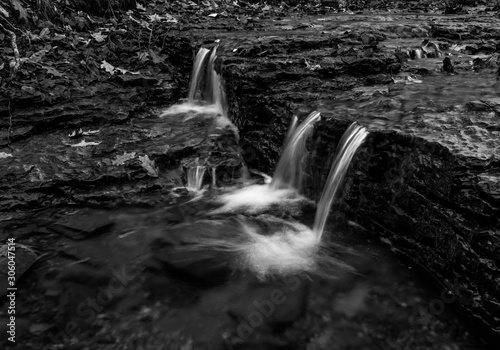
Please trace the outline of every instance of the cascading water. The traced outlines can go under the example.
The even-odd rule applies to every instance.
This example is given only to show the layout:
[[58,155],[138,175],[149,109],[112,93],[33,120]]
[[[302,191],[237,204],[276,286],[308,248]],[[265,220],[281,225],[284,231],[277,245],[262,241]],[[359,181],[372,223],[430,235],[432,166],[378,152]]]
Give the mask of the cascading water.
[[[231,130],[237,138],[239,138],[237,129],[228,118],[228,108],[221,75],[216,69],[217,53],[217,46],[210,50],[206,48],[200,48],[194,60],[189,87],[188,98],[183,103],[174,105],[170,107],[161,114],[161,117],[174,116],[174,117],[183,116],[185,121],[194,118],[211,118],[214,122],[215,128]],[[194,191],[198,191],[201,187],[201,182],[205,171],[205,167],[198,166],[188,170],[187,175],[188,180],[187,189]],[[212,186],[216,187],[215,171],[214,167],[212,177]],[[206,158],[201,164],[207,164]]]
[[205,48],[200,48],[196,56],[193,66],[189,88],[188,97],[188,103],[193,104],[198,100],[202,98],[202,92],[200,91],[200,87],[203,76],[202,72],[205,65],[205,61],[208,54],[211,51]]
[[285,139],[283,146],[284,148],[288,144],[291,137],[294,133],[297,127],[298,119],[298,117],[297,116],[293,116],[288,130]]
[[313,228],[318,243],[321,239],[326,222],[330,209],[331,205],[335,197],[339,187],[348,169],[350,163],[356,151],[362,143],[368,134],[367,130],[354,121],[344,133],[338,145],[334,160],[324,188],[322,194],[318,203]]
[[[206,242],[200,242],[200,249],[204,248],[231,250],[239,253],[246,264],[261,276],[271,273],[285,273],[311,269],[314,265],[322,234],[328,215],[330,207],[355,152],[367,135],[366,129],[355,123],[346,130],[342,137],[322,195],[318,205],[313,229],[297,223],[285,222],[278,224],[285,228],[268,235],[261,235],[253,225],[246,223],[241,217],[241,230],[246,239],[231,241],[210,240]],[[282,154],[270,183],[250,186],[222,195],[219,200],[226,203],[223,206],[210,212],[214,214],[233,212],[243,209],[247,213],[257,213],[262,209],[278,203],[284,205],[306,199],[298,194],[301,188],[305,172],[304,166],[307,155],[306,141],[313,129],[313,124],[320,118],[320,112],[314,111],[308,115],[302,123],[298,124],[297,116],[292,119],[284,144]],[[219,116],[216,120],[227,119],[227,109],[221,76],[216,70],[217,46],[211,51],[204,48],[200,49],[195,59],[185,111]],[[206,167],[198,165],[189,169],[187,173],[187,188],[193,192],[201,189]],[[212,168],[212,181],[215,188],[215,168]]]
[[297,120],[295,117],[292,121],[284,143],[283,152],[278,163],[269,188],[273,190],[288,188],[293,188],[300,191],[304,175],[304,164],[307,153],[305,145],[306,141],[312,130],[313,123],[320,117],[320,113],[316,111],[308,115],[306,119],[301,124],[297,126]]
[[227,118],[227,106],[225,93],[223,87],[221,75],[216,71],[215,66],[215,61],[217,57],[217,46],[212,51],[207,64],[206,77],[206,86],[205,90],[206,94],[205,99],[209,104],[214,105],[221,115]]
[[212,183],[212,187],[215,188],[217,183],[216,174],[216,167],[212,167],[211,169]]
[[[235,268],[250,269],[262,280],[272,275],[284,275],[316,270],[319,266],[349,268],[345,263],[329,255],[320,254],[321,238],[329,212],[330,207],[336,195],[354,154],[368,134],[366,128],[354,123],[346,130],[339,143],[336,154],[319,202],[317,206],[315,221],[312,229],[291,219],[279,219],[265,211],[274,205],[284,208],[291,208],[308,199],[297,194],[297,188],[300,188],[304,170],[303,165],[307,152],[305,148],[305,139],[310,132],[313,124],[321,115],[317,112],[313,112],[298,126],[296,117],[292,120],[285,143],[282,157],[279,162],[277,171],[271,183],[262,185],[253,185],[230,191],[218,197],[217,201],[224,203],[221,207],[210,211],[208,215],[228,214],[239,227],[231,229],[233,236],[222,239],[217,237],[208,238],[195,244],[193,249],[229,252],[235,254]],[[202,166],[192,170],[191,179],[197,178],[199,185],[191,187],[201,187]]]
[[216,71],[217,47],[215,47],[211,50],[204,48],[200,48],[194,60],[191,76],[187,101],[179,105],[172,106],[162,113],[162,116],[185,113],[202,113],[210,115],[220,114],[224,118],[219,118],[219,123],[226,125],[232,125],[228,118],[228,109],[221,74]]
[[196,167],[189,168],[187,172],[187,183],[186,188],[191,191],[198,191],[201,189],[206,168],[205,166],[194,166]]
[[[368,134],[367,130],[354,121],[344,133],[338,145],[336,154],[320,199],[317,206],[314,224],[312,230],[301,224],[295,224],[290,221],[282,224],[284,228],[275,232],[271,235],[252,234],[252,229],[245,228],[251,240],[248,245],[243,248],[245,262],[249,263],[260,277],[270,273],[286,274],[314,269],[318,259],[322,259],[318,254],[318,250],[321,244],[321,239],[330,208],[355,153]],[[312,122],[318,118],[319,113],[315,112],[309,115],[305,122],[290,132],[285,150],[304,151],[300,147],[294,148],[297,144],[303,146],[304,141],[300,139]],[[324,257],[323,264],[341,266],[349,269],[350,267],[332,256]],[[297,155],[290,151],[288,162],[294,160],[303,161],[304,153]],[[291,129],[296,124],[295,120],[291,123]],[[294,180],[301,180],[299,176]]]
[[227,194],[221,196],[221,201],[225,202],[224,206],[213,211],[214,214],[218,213],[236,211],[243,209],[257,212],[262,209],[277,203],[293,203],[305,199],[296,193],[300,190],[304,176],[304,167],[305,159],[308,153],[305,146],[306,140],[312,130],[313,123],[320,117],[320,113],[315,111],[309,114],[302,123],[298,125],[298,118],[294,116],[290,124],[284,144],[283,148],[283,152],[278,162],[273,178],[252,169],[253,174],[254,173],[264,177],[265,185],[254,185],[242,188]]

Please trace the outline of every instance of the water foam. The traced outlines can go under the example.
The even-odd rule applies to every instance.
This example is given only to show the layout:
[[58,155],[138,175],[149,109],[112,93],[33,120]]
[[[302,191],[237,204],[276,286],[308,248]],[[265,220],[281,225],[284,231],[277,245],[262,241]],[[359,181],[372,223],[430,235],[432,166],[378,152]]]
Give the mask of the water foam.
[[175,104],[168,108],[159,115],[162,117],[173,115],[186,115],[184,120],[188,120],[194,117],[202,115],[208,115],[213,116],[219,114],[219,110],[217,106],[213,105],[199,104],[189,101],[181,104]]
[[184,115],[184,121],[197,117],[212,118],[216,127],[221,129],[230,128],[234,133],[237,138],[239,138],[238,130],[229,119],[228,114],[228,106],[226,98],[222,76],[215,70],[217,55],[217,46],[210,50],[201,47],[196,56],[193,66],[188,94],[188,98],[181,103],[172,106],[163,111],[159,117],[165,117],[173,115]]
[[295,274],[301,272],[313,271],[316,267],[316,255],[318,250],[318,246],[314,232],[306,226],[296,222],[287,222],[280,230],[272,232],[270,235],[261,235],[256,227],[245,223],[242,225],[243,231],[247,236],[249,240],[241,249],[240,263],[245,267],[250,267],[258,277],[264,278],[270,275],[280,275]]
[[265,184],[263,185],[252,185],[237,189],[229,193],[223,194],[218,198],[218,201],[224,203],[223,206],[213,211],[212,214],[217,214],[237,211],[242,210],[249,214],[255,214],[275,204],[282,204],[298,202],[305,199],[305,197],[299,195],[295,189],[291,188],[275,189],[271,189],[270,184]]

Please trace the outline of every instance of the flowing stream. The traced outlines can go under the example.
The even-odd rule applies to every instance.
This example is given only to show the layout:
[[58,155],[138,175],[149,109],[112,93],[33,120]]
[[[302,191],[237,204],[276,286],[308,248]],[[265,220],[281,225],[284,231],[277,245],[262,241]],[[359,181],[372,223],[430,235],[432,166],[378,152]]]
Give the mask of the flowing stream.
[[[195,118],[209,118],[213,120],[214,128],[230,128],[237,135],[237,130],[228,117],[228,108],[221,75],[216,69],[217,51],[217,46],[209,50],[206,48],[200,48],[194,60],[189,86],[188,97],[182,103],[174,105],[162,112],[161,117],[173,117],[184,118],[185,121]],[[189,164],[187,171],[187,182],[186,187],[189,191],[198,192],[201,188],[203,184],[203,180],[206,169],[204,160],[196,159],[195,164]],[[214,168],[212,172],[212,186],[216,187],[216,174]]]
[[[330,209],[354,154],[368,134],[365,128],[354,122],[345,132],[338,145],[332,167],[316,210],[316,217],[312,229],[301,223],[291,220],[276,219],[272,216],[263,218],[258,225],[244,217],[237,217],[237,232],[233,238],[207,237],[194,244],[196,250],[212,250],[235,253],[235,269],[252,271],[260,279],[265,279],[272,275],[287,275],[304,271],[317,271],[319,261],[327,260],[329,265],[348,266],[333,257],[320,256],[321,239]],[[222,206],[211,211],[211,215],[225,214],[232,215],[238,212],[246,215],[263,213],[272,206],[281,206],[302,201],[307,199],[299,194],[306,174],[305,164],[308,156],[306,142],[314,128],[314,124],[322,115],[318,112],[313,110],[299,125],[297,116],[293,116],[284,142],[282,154],[277,164],[275,172],[270,182],[259,185],[252,185],[230,190],[216,197],[216,201],[223,202]],[[189,93],[188,103],[197,96],[204,96],[207,102],[213,105],[222,106],[224,94],[220,77],[213,67],[216,56],[216,47],[210,52],[202,47],[195,58]],[[196,165],[187,171],[187,189],[194,192],[199,191],[202,185],[206,166]],[[264,174],[254,170],[254,174],[269,178]],[[207,56],[206,73],[202,74]],[[267,225],[268,229],[262,230],[261,224]]]
[[[373,240],[357,223],[347,220],[341,224],[329,216],[332,205],[338,198],[352,160],[370,132],[361,123],[353,122],[345,131],[331,156],[332,163],[318,203],[304,196],[303,186],[309,169],[305,169],[309,155],[306,143],[323,115],[333,110],[326,102],[319,111],[314,111],[301,120],[293,115],[283,143],[282,153],[272,177],[256,169],[248,169],[244,164],[232,173],[240,175],[233,186],[224,186],[216,179],[225,172],[224,165],[216,167],[206,159],[194,158],[184,165],[187,191],[179,188],[170,204],[156,210],[133,210],[101,215],[113,217],[110,232],[83,240],[70,240],[66,251],[77,256],[87,256],[101,265],[140,271],[141,281],[125,289],[127,303],[142,292],[156,302],[124,314],[124,318],[129,324],[124,333],[145,333],[150,343],[143,349],[161,349],[164,343],[176,349],[301,348],[320,349],[329,348],[344,349],[402,348],[404,336],[419,340],[428,337],[443,343],[443,348],[458,349],[462,335],[457,332],[438,336],[444,322],[454,330],[458,320],[445,305],[438,316],[431,307],[442,299],[416,278],[409,265],[395,259],[390,250]],[[201,48],[195,57],[187,100],[164,111],[158,119],[184,124],[188,121],[206,123],[209,135],[218,128],[234,126],[229,122],[222,78],[217,67],[217,49]],[[154,322],[144,322],[140,317],[148,312]],[[211,187],[201,190],[207,177],[211,177]],[[64,220],[77,211],[58,213]],[[297,347],[280,346],[284,338]],[[381,335],[391,334],[391,338],[381,339]]]

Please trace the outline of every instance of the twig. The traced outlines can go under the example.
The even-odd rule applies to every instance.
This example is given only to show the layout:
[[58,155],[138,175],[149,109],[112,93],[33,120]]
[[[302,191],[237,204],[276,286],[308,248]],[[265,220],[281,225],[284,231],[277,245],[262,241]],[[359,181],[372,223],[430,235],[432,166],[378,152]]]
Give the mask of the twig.
[[16,74],[20,66],[20,57],[18,48],[16,40],[16,35],[13,31],[6,29],[1,23],[0,25],[0,29],[9,35],[11,39],[11,46],[13,50],[14,54],[14,65],[10,68],[12,68],[12,76],[13,78]]
[[9,98],[8,104],[9,122],[8,135],[7,133],[8,143],[8,147],[10,147],[11,142],[10,137],[12,126],[12,115],[10,107],[11,103],[11,101]]
[[8,24],[12,31],[19,31],[25,36],[29,43],[30,45],[31,43],[31,39],[28,33],[16,27],[5,18],[4,16],[0,15],[0,20],[4,23]]
[[9,25],[12,30],[16,30],[16,27],[15,27],[8,21],[6,17],[0,14],[0,20],[5,23]]

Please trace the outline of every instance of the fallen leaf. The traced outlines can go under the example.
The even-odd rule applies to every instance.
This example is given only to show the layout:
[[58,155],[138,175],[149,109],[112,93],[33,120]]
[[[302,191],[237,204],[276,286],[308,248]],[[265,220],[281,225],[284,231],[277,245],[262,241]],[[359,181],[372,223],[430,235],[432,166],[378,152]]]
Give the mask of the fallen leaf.
[[42,61],[45,57],[48,52],[49,51],[44,49],[42,50],[41,50],[32,54],[26,61],[28,63],[38,63]]
[[53,38],[52,36],[52,40],[53,40],[57,41],[66,39],[66,35],[58,33],[54,33]]
[[141,73],[139,72],[135,72],[129,71],[125,69],[117,67],[115,67],[109,63],[104,60],[103,60],[100,67],[101,69],[105,69],[106,71],[112,75],[117,74],[115,73],[123,74],[130,73],[128,74],[137,75]]
[[81,147],[92,146],[96,146],[100,144],[102,142],[87,142],[84,140],[82,140],[82,141],[76,144],[67,144],[68,146],[73,147]]
[[121,74],[127,74],[138,75],[141,73],[139,72],[134,72],[124,69],[117,67],[116,66],[116,71],[120,73]]
[[51,74],[55,77],[63,77],[64,75],[56,69],[50,66],[42,65],[42,68],[47,70],[47,74]]
[[112,165],[122,165],[128,160],[132,159],[136,156],[136,152],[128,153],[124,152],[124,154],[122,155],[117,155],[116,159],[112,161]]
[[138,54],[137,52],[138,60],[142,63],[147,62],[149,58],[149,54],[146,52],[139,52]]
[[36,92],[35,88],[31,87],[33,86],[27,86],[25,85],[21,87],[21,90],[27,92],[31,94],[34,94]]
[[176,18],[169,14],[167,14],[160,16],[156,14],[152,14],[154,15],[147,15],[151,22],[162,21],[169,23],[178,23],[178,21]]
[[104,42],[107,37],[107,35],[103,35],[101,31],[100,32],[92,33],[91,35],[93,39],[97,42]]
[[46,27],[44,28],[43,28],[39,35],[40,38],[44,38],[46,35],[47,37],[50,32],[50,29]]
[[127,12],[129,19],[130,19],[136,23],[147,29],[151,31],[151,28],[150,28],[148,23],[145,21],[144,20],[140,21],[132,17],[129,13],[131,11]]
[[158,169],[155,164],[155,162],[149,159],[148,155],[144,155],[146,156],[141,156],[137,158],[141,161],[141,165],[147,172],[151,177],[157,177],[159,176]]
[[113,75],[115,71],[115,67],[104,60],[103,60],[101,64],[100,68],[105,70],[107,72]]

